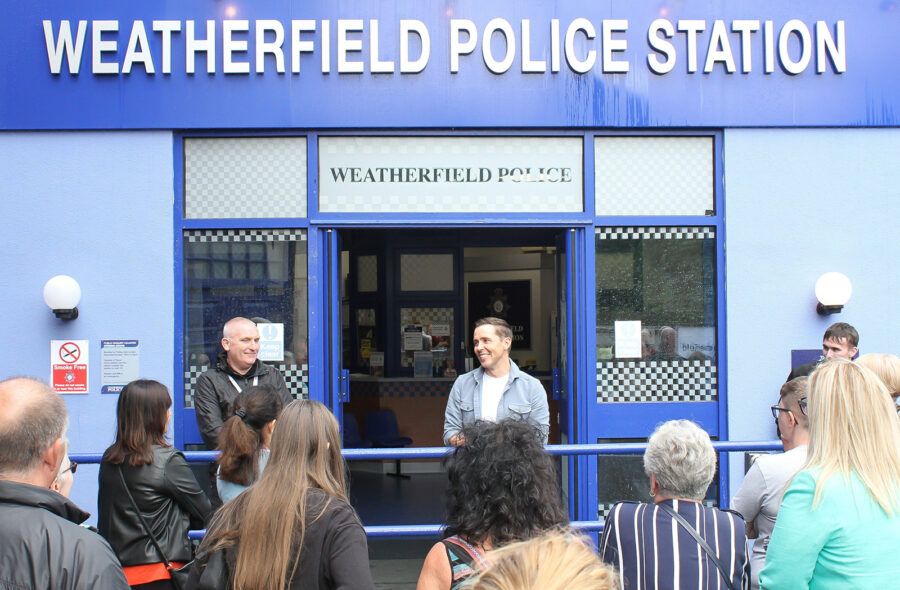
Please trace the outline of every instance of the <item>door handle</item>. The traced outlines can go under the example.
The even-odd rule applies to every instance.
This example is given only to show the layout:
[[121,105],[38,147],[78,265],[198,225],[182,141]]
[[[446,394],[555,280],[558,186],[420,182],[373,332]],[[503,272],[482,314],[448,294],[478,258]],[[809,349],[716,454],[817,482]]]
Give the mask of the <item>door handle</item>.
[[349,369],[341,369],[340,375],[339,394],[339,402],[349,402]]

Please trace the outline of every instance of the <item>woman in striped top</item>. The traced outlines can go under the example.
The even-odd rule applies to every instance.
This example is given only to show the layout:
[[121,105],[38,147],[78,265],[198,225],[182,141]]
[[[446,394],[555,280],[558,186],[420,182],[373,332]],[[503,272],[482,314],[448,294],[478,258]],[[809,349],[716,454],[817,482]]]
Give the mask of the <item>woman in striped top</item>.
[[744,519],[735,512],[706,507],[702,503],[716,470],[716,454],[707,433],[691,421],[675,420],[660,425],[650,438],[644,457],[644,467],[650,481],[653,504],[621,502],[613,506],[607,517],[600,549],[603,560],[619,570],[622,588],[629,590],[725,590],[742,588],[750,578],[746,549],[746,534]]

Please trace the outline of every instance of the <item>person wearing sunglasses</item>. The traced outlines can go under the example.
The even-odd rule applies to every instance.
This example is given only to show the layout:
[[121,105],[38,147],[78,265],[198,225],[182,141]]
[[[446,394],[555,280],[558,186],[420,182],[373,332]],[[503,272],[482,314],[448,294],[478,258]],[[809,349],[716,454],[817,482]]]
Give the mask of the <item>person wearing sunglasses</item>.
[[900,537],[900,423],[894,415],[889,391],[873,372],[858,364],[844,359],[834,359],[823,364],[810,375],[807,412],[810,426],[810,438],[807,462],[792,479],[784,496],[768,548],[766,564],[760,575],[760,585],[762,589],[896,588],[900,568],[896,555],[897,541]]
[[74,476],[78,466],[77,462],[70,461],[69,457],[65,455],[58,474],[50,488],[68,498],[70,494],[74,481]]
[[751,589],[759,589],[759,574],[766,562],[766,551],[781,503],[786,484],[802,466],[806,459],[809,436],[807,416],[800,411],[799,400],[807,397],[808,377],[798,377],[781,386],[779,402],[771,408],[785,453],[759,456],[748,471],[740,488],[732,500],[731,508],[740,513],[745,519],[749,538],[755,538],[750,558],[751,568]]

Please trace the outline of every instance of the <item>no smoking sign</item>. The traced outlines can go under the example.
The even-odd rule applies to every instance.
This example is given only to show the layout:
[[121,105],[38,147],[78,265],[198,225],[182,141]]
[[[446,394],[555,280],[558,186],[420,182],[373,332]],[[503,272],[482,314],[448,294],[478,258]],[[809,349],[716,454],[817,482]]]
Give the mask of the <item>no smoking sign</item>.
[[88,393],[88,340],[52,340],[50,350],[51,387],[59,393]]

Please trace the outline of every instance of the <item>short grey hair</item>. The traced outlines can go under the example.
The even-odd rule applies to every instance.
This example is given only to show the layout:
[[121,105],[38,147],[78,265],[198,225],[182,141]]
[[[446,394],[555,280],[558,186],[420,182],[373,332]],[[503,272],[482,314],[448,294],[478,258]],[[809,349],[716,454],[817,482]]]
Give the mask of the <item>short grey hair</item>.
[[41,380],[30,377],[20,377],[0,381],[0,477],[28,474],[38,465],[44,452],[58,439],[65,437],[68,426],[68,419],[66,407],[62,397]]
[[688,420],[672,420],[659,425],[651,436],[643,459],[645,472],[655,477],[659,487],[658,493],[668,497],[702,501],[715,474],[717,457],[708,434],[695,423]]

